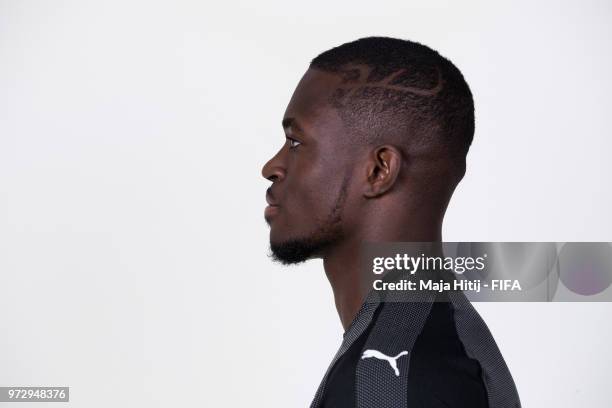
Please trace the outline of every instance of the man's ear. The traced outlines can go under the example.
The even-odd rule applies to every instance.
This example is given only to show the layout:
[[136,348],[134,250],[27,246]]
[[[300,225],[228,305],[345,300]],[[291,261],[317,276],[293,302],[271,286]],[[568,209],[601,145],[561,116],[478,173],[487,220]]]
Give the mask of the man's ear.
[[400,151],[392,145],[380,145],[370,152],[366,168],[367,174],[366,188],[363,195],[368,198],[373,198],[382,195],[391,189],[398,178],[402,162],[402,156]]

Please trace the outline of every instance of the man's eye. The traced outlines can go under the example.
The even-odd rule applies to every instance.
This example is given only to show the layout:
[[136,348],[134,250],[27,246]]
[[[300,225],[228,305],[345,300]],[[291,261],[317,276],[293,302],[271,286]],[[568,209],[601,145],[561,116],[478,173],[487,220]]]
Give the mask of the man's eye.
[[290,142],[289,143],[290,148],[295,148],[302,144],[298,141],[294,139],[288,138],[286,139]]

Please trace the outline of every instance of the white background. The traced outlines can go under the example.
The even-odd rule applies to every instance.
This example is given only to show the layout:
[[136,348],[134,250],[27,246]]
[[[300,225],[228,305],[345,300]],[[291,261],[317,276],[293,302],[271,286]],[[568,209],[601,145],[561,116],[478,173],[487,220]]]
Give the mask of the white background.
[[[272,263],[267,255],[268,230],[263,218],[265,182],[259,169],[284,141],[280,120],[295,85],[313,57],[325,49],[367,35],[387,35],[420,41],[438,50],[458,65],[475,93],[477,129],[466,175],[447,212],[443,238],[449,241],[612,241],[610,140],[612,4],[606,1],[483,1],[269,2],[49,1],[0,1],[0,385],[70,385],[72,407],[294,407],[307,405],[341,340],[342,331],[320,261],[288,269]],[[612,361],[611,304],[477,304],[498,342],[515,379],[525,407],[612,407],[609,372]]]

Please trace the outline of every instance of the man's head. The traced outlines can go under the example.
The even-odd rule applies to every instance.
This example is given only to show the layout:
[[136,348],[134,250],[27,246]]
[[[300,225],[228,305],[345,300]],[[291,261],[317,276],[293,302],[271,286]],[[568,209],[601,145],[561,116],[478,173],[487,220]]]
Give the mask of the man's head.
[[315,58],[294,92],[282,122],[286,135],[286,142],[280,150],[263,168],[262,175],[273,182],[267,193],[266,221],[271,225],[270,240],[273,257],[285,263],[300,262],[313,257],[321,257],[344,241],[371,238],[374,230],[378,238],[385,238],[384,226],[420,229],[438,229],[453,191],[465,172],[465,158],[474,134],[474,111],[471,93],[461,73],[452,63],[429,48],[417,43],[396,39],[375,37],[361,39],[326,51]]

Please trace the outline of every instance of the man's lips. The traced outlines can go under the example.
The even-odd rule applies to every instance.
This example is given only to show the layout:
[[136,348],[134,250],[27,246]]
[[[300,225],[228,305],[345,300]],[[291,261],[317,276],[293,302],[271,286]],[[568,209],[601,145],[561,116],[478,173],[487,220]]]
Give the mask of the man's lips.
[[278,204],[275,200],[271,192],[271,188],[268,188],[266,192],[266,202],[271,206],[278,206]]
[[279,210],[279,206],[273,205],[269,205],[265,208],[264,212],[264,216],[266,220],[270,220],[271,218],[272,217],[277,214]]
[[279,209],[279,207],[276,201],[275,201],[270,188],[268,188],[266,192],[266,201],[268,204],[264,211],[264,216],[266,220],[270,220],[270,218],[278,213]]

